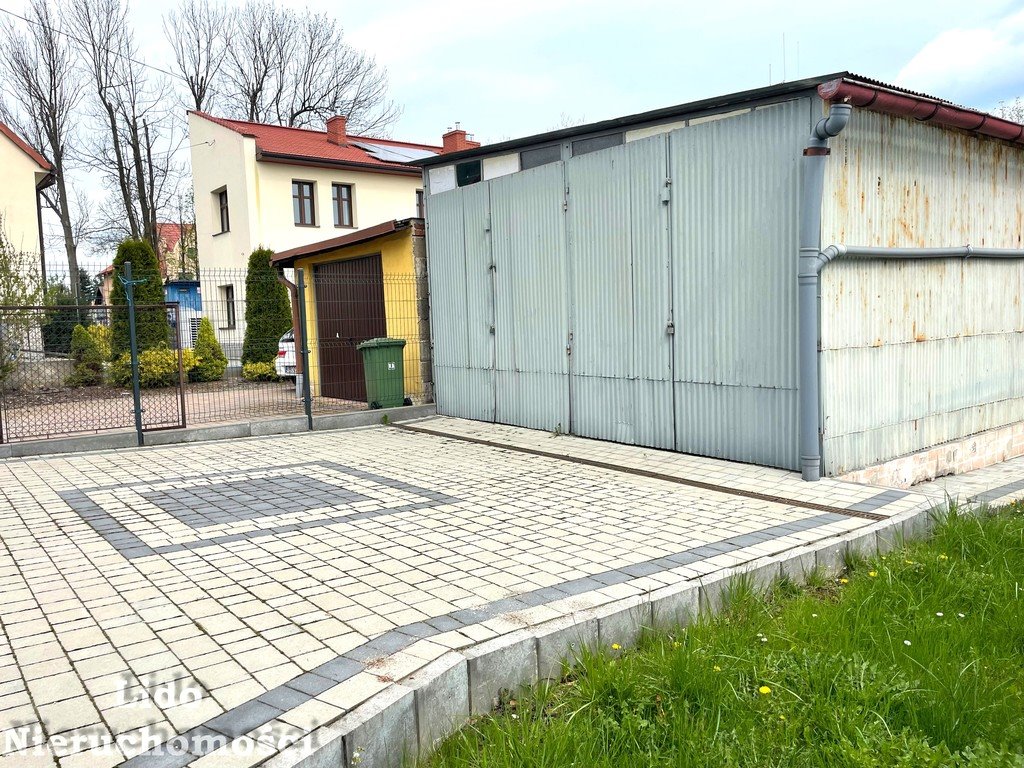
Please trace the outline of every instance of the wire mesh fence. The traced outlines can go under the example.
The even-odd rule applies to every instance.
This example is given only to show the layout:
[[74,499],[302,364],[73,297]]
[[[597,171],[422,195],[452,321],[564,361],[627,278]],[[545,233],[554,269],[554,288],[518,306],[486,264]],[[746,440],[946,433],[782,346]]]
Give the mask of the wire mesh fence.
[[[361,259],[314,266],[306,270],[249,274],[244,270],[205,270],[197,277],[187,275],[171,280],[134,272],[133,277],[158,284],[163,303],[136,304],[135,313],[142,431],[286,416],[324,414],[431,401],[432,395],[426,276],[381,273],[379,256],[371,266]],[[136,428],[127,308],[116,271],[94,265],[81,270],[77,299],[69,289],[71,275],[49,274],[46,295],[39,307],[0,307],[0,441],[8,442]],[[372,339],[391,339],[361,347]]]

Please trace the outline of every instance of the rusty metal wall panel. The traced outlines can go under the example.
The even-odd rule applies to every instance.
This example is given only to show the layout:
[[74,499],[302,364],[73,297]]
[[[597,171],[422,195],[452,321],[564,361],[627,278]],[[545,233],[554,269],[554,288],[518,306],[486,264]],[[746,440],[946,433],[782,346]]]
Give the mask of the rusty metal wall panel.
[[822,216],[822,245],[837,243],[899,247],[932,247],[966,245],[1013,248],[1024,248],[1024,148],[920,123],[912,119],[855,110],[848,128],[831,142],[832,152],[827,166]]
[[544,429],[567,431],[569,423],[568,357],[566,349],[569,324],[566,275],[563,165],[558,162],[488,181],[491,207],[491,246],[494,264],[496,399],[495,419],[499,422]]
[[796,270],[799,163],[808,128],[810,100],[803,97],[724,120],[684,128],[671,133],[673,275],[675,326],[676,427],[678,450],[797,469],[798,463],[796,405]]
[[827,266],[822,275],[822,348],[821,359],[825,469],[830,474],[839,474],[1021,420],[1024,415],[1024,374],[1019,367],[1024,355],[1024,312],[1020,294],[1024,279],[1022,262],[952,259],[915,262],[838,261]]
[[[839,474],[1021,420],[1024,415],[1024,375],[1018,369],[1024,350],[1024,309],[1021,305],[1024,263],[952,259],[902,262],[840,261],[828,265],[822,273],[821,362],[825,472]],[[822,232],[822,243],[907,247],[971,245],[1012,248],[1024,248],[1024,150],[906,119],[857,110],[847,130],[832,141],[832,153],[827,167]]]
[[671,344],[665,329],[670,315],[668,280],[667,211],[661,196],[667,171],[665,137],[657,137],[576,157],[566,162],[566,184],[569,191],[569,270],[572,342],[571,369],[571,430],[574,434],[629,443],[671,448],[673,444],[671,397]]

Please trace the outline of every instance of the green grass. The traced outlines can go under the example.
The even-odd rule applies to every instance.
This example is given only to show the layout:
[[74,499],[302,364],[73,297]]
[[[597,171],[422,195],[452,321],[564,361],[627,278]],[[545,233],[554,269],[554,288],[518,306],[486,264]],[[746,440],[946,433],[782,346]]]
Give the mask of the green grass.
[[442,744],[428,764],[434,768],[705,766],[1024,766],[1024,506],[1017,505],[977,518],[948,512],[931,540],[868,562],[852,562],[844,580],[812,579],[812,587],[778,583],[766,599],[740,585],[731,592],[725,612],[672,634],[655,634],[643,639],[637,649],[620,654],[609,648],[583,658],[561,683],[537,687],[509,703],[500,714],[477,720]]

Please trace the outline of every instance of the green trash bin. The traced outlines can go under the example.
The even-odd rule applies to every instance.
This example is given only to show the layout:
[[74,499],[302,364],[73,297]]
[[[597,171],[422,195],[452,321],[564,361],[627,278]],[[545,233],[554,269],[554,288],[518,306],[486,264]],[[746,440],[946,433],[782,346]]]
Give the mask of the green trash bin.
[[362,352],[368,405],[371,409],[403,406],[405,402],[403,352],[407,340],[388,338],[375,338],[360,343],[356,348]]

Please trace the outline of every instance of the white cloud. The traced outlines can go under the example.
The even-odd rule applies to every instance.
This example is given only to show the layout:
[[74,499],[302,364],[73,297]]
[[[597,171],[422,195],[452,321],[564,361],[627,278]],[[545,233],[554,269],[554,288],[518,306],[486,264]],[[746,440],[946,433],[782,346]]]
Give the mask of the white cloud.
[[969,98],[969,94],[976,94],[975,98],[991,98],[1013,94],[1024,95],[1024,11],[1019,11],[994,21],[991,25],[968,28],[955,28],[943,32],[925,45],[900,71],[897,81],[903,86],[949,98]]

